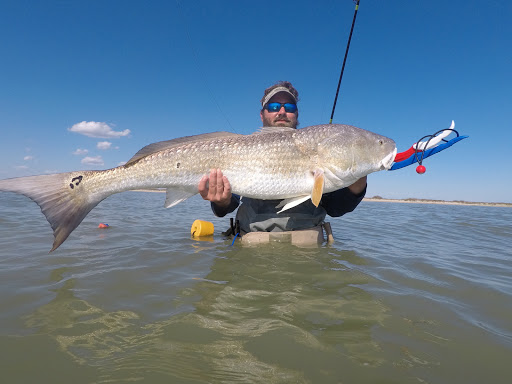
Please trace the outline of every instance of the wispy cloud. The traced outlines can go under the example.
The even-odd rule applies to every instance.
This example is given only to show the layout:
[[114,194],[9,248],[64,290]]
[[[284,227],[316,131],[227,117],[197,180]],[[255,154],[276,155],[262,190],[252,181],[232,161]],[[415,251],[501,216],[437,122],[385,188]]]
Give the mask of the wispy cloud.
[[97,148],[101,150],[107,150],[111,148],[112,144],[112,143],[107,141],[97,142]]
[[25,165],[21,165],[13,167],[18,170],[25,170],[29,169],[29,167]]
[[35,158],[32,156],[28,155],[24,157],[23,160],[28,161],[32,160]]
[[104,165],[104,162],[101,156],[95,156],[93,157],[90,156],[83,158],[81,161],[82,164],[87,165]]
[[77,149],[71,154],[81,156],[83,155],[86,155],[89,151],[87,149],[83,149],[79,148]]
[[114,131],[111,126],[104,122],[96,122],[92,121],[88,122],[85,121],[75,124],[67,130],[74,132],[90,137],[97,138],[117,138],[129,135],[131,130],[127,129],[122,131]]

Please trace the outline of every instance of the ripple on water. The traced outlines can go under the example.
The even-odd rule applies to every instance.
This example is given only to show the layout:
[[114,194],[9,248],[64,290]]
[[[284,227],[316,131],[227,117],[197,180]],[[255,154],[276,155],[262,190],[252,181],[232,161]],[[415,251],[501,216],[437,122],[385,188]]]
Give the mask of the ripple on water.
[[[510,377],[508,357],[512,348],[511,265],[510,250],[512,210],[475,207],[458,207],[411,204],[363,203],[355,212],[331,221],[337,241],[331,246],[303,249],[281,244],[250,248],[232,246],[218,234],[228,226],[228,219],[213,218],[206,203],[197,198],[168,210],[163,209],[163,193],[129,193],[110,197],[99,206],[55,253],[48,254],[52,241],[51,231],[36,205],[24,197],[0,193],[0,277],[2,292],[0,299],[1,351],[6,355],[24,362],[23,373],[5,358],[0,362],[3,378],[34,382],[33,369],[41,376],[56,360],[74,382],[125,382],[132,379],[149,382],[268,382],[279,383],[400,382],[468,382],[460,375],[462,362],[466,376],[483,383],[490,377]],[[214,221],[216,230],[213,243],[190,240],[190,225],[197,218]],[[101,221],[111,225],[106,231],[96,228]],[[45,351],[29,359],[32,350]]]

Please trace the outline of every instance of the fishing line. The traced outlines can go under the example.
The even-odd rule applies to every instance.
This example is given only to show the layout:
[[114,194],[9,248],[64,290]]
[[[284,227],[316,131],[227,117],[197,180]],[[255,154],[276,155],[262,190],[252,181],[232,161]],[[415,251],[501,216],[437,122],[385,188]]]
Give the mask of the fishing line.
[[343,75],[346,62],[348,54],[352,36],[356,19],[357,14],[359,6],[360,0],[353,0],[356,4],[351,28],[345,53],[340,75],[338,83],[335,97],[331,114],[329,122],[329,124],[332,124],[332,122],[339,93],[339,91]]

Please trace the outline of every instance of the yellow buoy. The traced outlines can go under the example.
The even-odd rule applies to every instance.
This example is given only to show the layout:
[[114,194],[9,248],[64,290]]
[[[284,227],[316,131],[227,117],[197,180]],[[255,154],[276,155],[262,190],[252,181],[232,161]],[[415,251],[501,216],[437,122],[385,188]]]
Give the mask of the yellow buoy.
[[192,237],[198,237],[209,236],[213,235],[214,231],[214,227],[213,223],[205,221],[199,220],[195,220],[192,225],[191,229],[191,233]]

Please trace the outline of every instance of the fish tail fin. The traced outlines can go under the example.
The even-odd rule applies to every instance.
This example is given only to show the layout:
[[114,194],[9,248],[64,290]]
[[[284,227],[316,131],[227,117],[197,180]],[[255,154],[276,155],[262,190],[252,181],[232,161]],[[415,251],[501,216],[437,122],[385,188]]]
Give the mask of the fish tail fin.
[[54,236],[54,243],[51,252],[58,248],[67,238],[70,234],[82,221],[93,208],[106,197],[98,194],[91,194],[79,187],[84,175],[92,172],[75,172],[46,175],[23,177],[10,179],[0,180],[0,191],[14,192],[25,195],[38,204],[53,230]]

